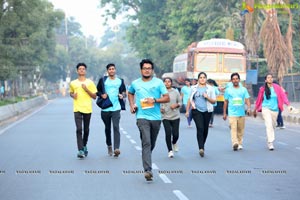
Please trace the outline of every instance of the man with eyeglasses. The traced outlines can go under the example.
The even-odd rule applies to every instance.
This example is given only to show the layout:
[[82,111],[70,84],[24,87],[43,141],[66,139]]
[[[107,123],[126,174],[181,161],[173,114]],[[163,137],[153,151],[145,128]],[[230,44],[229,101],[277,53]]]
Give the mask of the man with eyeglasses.
[[137,124],[140,134],[142,145],[142,157],[144,172],[145,170],[144,176],[147,181],[152,181],[153,176],[152,171],[152,152],[155,146],[155,143],[160,129],[161,121],[160,103],[166,103],[170,101],[169,95],[163,81],[153,76],[154,65],[152,61],[148,59],[143,59],[140,63],[140,68],[142,77],[133,81],[131,85],[128,90],[128,97],[130,108],[131,113],[135,113],[137,120]]

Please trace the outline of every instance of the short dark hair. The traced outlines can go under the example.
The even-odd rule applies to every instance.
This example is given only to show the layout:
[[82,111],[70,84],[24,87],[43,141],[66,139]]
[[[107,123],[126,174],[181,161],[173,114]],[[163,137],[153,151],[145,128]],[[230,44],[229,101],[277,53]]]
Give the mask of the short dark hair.
[[168,77],[164,77],[166,78],[163,78],[163,82],[165,82],[166,79],[169,79],[172,84],[172,78]]
[[240,79],[240,75],[239,74],[235,72],[236,73],[232,73],[231,76],[231,81],[235,75],[236,76],[239,78],[237,79]]
[[185,78],[185,81],[191,82],[192,81],[188,78]]
[[78,63],[76,67],[77,71],[80,66],[84,66],[86,70],[87,68],[87,67],[85,63]]
[[154,63],[149,59],[143,59],[140,63],[140,69],[142,69],[144,64],[147,63],[147,64],[151,64],[153,70],[154,68]]
[[110,67],[114,67],[115,69],[115,64],[111,63],[109,63],[110,64],[107,64],[106,69],[107,71]]

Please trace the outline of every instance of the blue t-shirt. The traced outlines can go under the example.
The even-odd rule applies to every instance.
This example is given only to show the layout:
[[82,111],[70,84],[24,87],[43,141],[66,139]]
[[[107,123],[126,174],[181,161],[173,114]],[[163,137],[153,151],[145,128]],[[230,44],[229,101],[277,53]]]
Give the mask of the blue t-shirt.
[[117,78],[116,78],[113,80],[112,80],[108,77],[105,82],[104,84],[105,86],[105,90],[109,98],[113,105],[114,106],[101,110],[106,112],[110,111],[114,111],[121,110],[121,108],[118,95],[119,93],[119,87],[120,87],[122,83],[121,79]]
[[207,87],[197,87],[197,90],[193,97],[194,99],[195,105],[197,110],[203,112],[204,112],[208,111],[207,106],[207,100],[203,97],[203,93],[206,93]]
[[187,104],[191,91],[191,87],[185,86],[184,86],[181,88],[181,92],[183,95],[182,103],[185,105]]
[[278,106],[278,101],[276,92],[275,92],[273,87],[271,87],[270,90],[271,92],[270,99],[267,99],[267,98],[264,92],[264,99],[262,103],[262,107],[269,108],[270,110],[278,112],[279,111]]
[[159,98],[163,95],[168,93],[168,92],[162,80],[159,79],[155,77],[154,77],[149,81],[145,82],[140,78],[132,82],[131,86],[129,87],[128,92],[132,94],[135,94],[135,102],[138,108],[136,114],[137,119],[157,120],[161,120],[160,104],[158,103],[154,103],[154,107],[150,108],[142,109],[141,102],[142,99],[147,98]]
[[250,98],[249,94],[246,88],[241,86],[239,88],[231,87],[226,88],[224,95],[225,100],[228,100],[228,116],[233,116],[237,117],[241,116],[245,116],[245,99]]

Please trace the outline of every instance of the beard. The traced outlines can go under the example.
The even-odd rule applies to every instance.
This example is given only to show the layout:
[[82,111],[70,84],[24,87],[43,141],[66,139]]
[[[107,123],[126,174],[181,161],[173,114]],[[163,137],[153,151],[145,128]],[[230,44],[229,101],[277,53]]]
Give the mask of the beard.
[[141,76],[145,79],[147,79],[151,78],[151,75],[146,76],[144,75]]

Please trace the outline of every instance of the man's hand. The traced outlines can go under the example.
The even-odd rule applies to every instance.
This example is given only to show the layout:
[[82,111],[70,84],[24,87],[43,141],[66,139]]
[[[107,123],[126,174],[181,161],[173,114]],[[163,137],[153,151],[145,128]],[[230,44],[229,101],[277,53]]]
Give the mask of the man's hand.
[[132,114],[136,113],[136,112],[138,108],[136,104],[132,105],[130,105],[130,110]]
[[103,94],[101,94],[101,98],[104,99],[106,99],[108,95],[105,93]]

